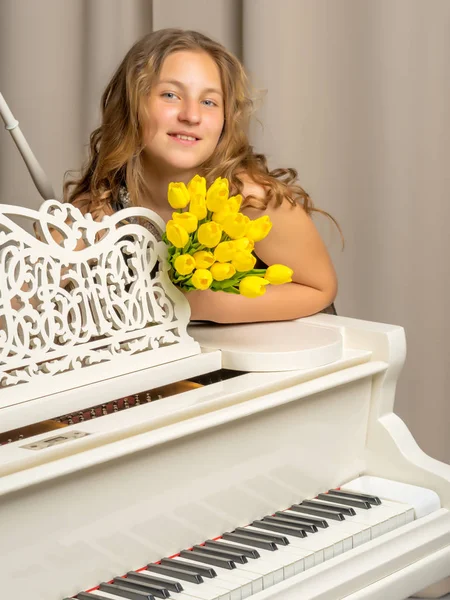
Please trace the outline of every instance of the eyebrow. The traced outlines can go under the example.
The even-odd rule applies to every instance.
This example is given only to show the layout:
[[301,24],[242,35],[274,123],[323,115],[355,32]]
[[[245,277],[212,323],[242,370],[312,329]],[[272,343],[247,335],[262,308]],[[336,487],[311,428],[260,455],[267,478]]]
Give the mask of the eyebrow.
[[[170,84],[175,85],[183,89],[186,89],[186,85],[179,81],[174,79],[165,79],[158,82],[158,85],[165,84]],[[204,93],[215,93],[219,95],[220,96],[222,96],[222,92],[218,89],[213,87],[210,87],[203,90]]]

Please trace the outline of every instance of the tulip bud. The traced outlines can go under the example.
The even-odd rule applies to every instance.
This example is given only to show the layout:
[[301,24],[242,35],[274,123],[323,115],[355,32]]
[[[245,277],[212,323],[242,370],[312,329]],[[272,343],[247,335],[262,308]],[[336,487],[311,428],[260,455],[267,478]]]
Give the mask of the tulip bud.
[[200,194],[192,194],[191,197],[190,206],[189,208],[190,212],[196,216],[198,220],[202,220],[206,217],[207,213],[206,201],[204,195]]
[[239,193],[238,195],[234,196],[228,198],[226,205],[230,212],[236,213],[239,211],[242,201],[242,197]]
[[166,224],[166,235],[168,239],[175,247],[179,248],[183,248],[187,244],[189,240],[189,236],[186,230],[178,224],[171,220]]
[[246,237],[243,237],[236,240],[233,240],[232,243],[233,247],[237,250],[245,250],[251,252],[254,248],[254,242]]
[[175,270],[181,275],[187,275],[191,273],[194,269],[196,267],[196,263],[193,257],[189,254],[182,254],[175,259],[174,264]]
[[190,281],[195,288],[200,290],[204,290],[208,289],[211,285],[213,281],[213,277],[209,270],[205,269],[196,269],[194,272]]
[[182,213],[173,213],[172,216],[173,221],[179,225],[187,231],[187,233],[192,233],[197,230],[198,221],[196,216],[191,212],[187,211]]
[[218,262],[224,263],[230,261],[234,256],[236,251],[234,246],[232,242],[226,241],[227,242],[222,242],[218,244],[214,250],[214,257]]
[[248,276],[241,280],[239,287],[239,291],[241,295],[251,298],[255,298],[263,295],[266,291],[265,286],[269,285],[269,281],[261,277],[257,276]]
[[225,220],[228,217],[235,214],[230,211],[228,207],[225,206],[225,207],[217,212],[212,213],[212,220],[217,223],[222,224]]
[[279,264],[275,264],[268,267],[264,276],[272,285],[278,285],[290,282],[292,281],[293,270],[288,267],[284,265]]
[[207,191],[206,196],[206,202],[208,210],[213,212],[217,212],[221,210],[225,205],[228,198],[229,188],[227,179],[223,179],[219,177],[214,182]]
[[205,178],[198,175],[195,175],[188,184],[187,189],[189,193],[191,198],[196,195],[201,195],[205,199],[206,191],[206,182]]
[[175,209],[185,208],[189,204],[190,198],[188,191],[185,184],[181,182],[170,182],[168,189],[168,201],[171,207]]
[[228,236],[233,239],[237,239],[243,237],[249,224],[250,220],[247,216],[241,213],[237,213],[229,216],[225,218],[222,225],[223,229]]
[[219,224],[212,222],[208,222],[203,224],[198,228],[197,236],[200,244],[210,248],[214,247],[220,242],[222,234],[222,228]]
[[247,228],[245,236],[256,242],[260,241],[266,237],[272,228],[272,224],[270,219],[268,215],[263,216],[250,222]]
[[231,278],[236,273],[236,269],[229,263],[221,263],[217,262],[211,266],[210,271],[214,280],[218,281],[222,281]]
[[250,252],[241,250],[237,250],[234,255],[232,260],[232,264],[237,272],[243,272],[248,271],[254,268],[256,261],[256,257]]
[[196,269],[206,269],[210,267],[215,263],[215,259],[212,253],[207,251],[197,251],[192,255],[195,261]]

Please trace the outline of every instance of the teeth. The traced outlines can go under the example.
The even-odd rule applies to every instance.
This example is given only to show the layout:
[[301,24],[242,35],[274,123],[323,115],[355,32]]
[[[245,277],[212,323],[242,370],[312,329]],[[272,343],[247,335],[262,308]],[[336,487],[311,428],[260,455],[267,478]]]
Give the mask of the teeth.
[[190,141],[196,141],[196,138],[191,136],[182,135],[178,134],[176,134],[175,137],[179,139]]

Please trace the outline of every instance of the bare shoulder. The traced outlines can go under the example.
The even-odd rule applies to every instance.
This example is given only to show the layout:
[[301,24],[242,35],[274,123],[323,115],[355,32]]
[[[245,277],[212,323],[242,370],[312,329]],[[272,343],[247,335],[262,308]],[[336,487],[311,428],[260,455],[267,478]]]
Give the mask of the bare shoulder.
[[263,200],[266,198],[267,192],[266,188],[262,185],[258,183],[253,179],[249,173],[243,171],[237,174],[238,179],[242,182],[243,186],[242,195],[245,198],[251,196],[258,199]]
[[267,214],[271,219],[273,223],[280,222],[289,222],[292,218],[295,220],[308,218],[307,214],[299,203],[293,203],[285,197],[279,205],[272,202],[265,202],[267,198],[267,187],[254,181],[248,173],[243,172],[238,175],[244,186],[242,195],[245,198],[250,196],[264,202],[260,207],[246,206],[242,212],[251,218],[254,219]]

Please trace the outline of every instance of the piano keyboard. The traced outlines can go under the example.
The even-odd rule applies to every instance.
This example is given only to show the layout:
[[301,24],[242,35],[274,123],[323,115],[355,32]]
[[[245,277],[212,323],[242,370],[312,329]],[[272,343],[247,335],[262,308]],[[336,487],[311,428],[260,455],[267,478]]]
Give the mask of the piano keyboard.
[[[355,492],[345,486],[303,501],[288,508],[263,517],[216,538],[182,551],[175,556],[149,564],[144,568],[103,583],[91,591],[78,593],[75,597],[79,600],[152,600],[158,598],[171,598],[179,600],[239,600],[250,597],[285,580],[413,521],[417,512],[423,511],[416,494],[413,501],[410,494],[404,495],[411,503],[399,501],[399,494],[395,493],[395,501],[359,491],[357,482],[373,478],[363,477],[355,480]],[[435,494],[423,489],[425,495]]]

